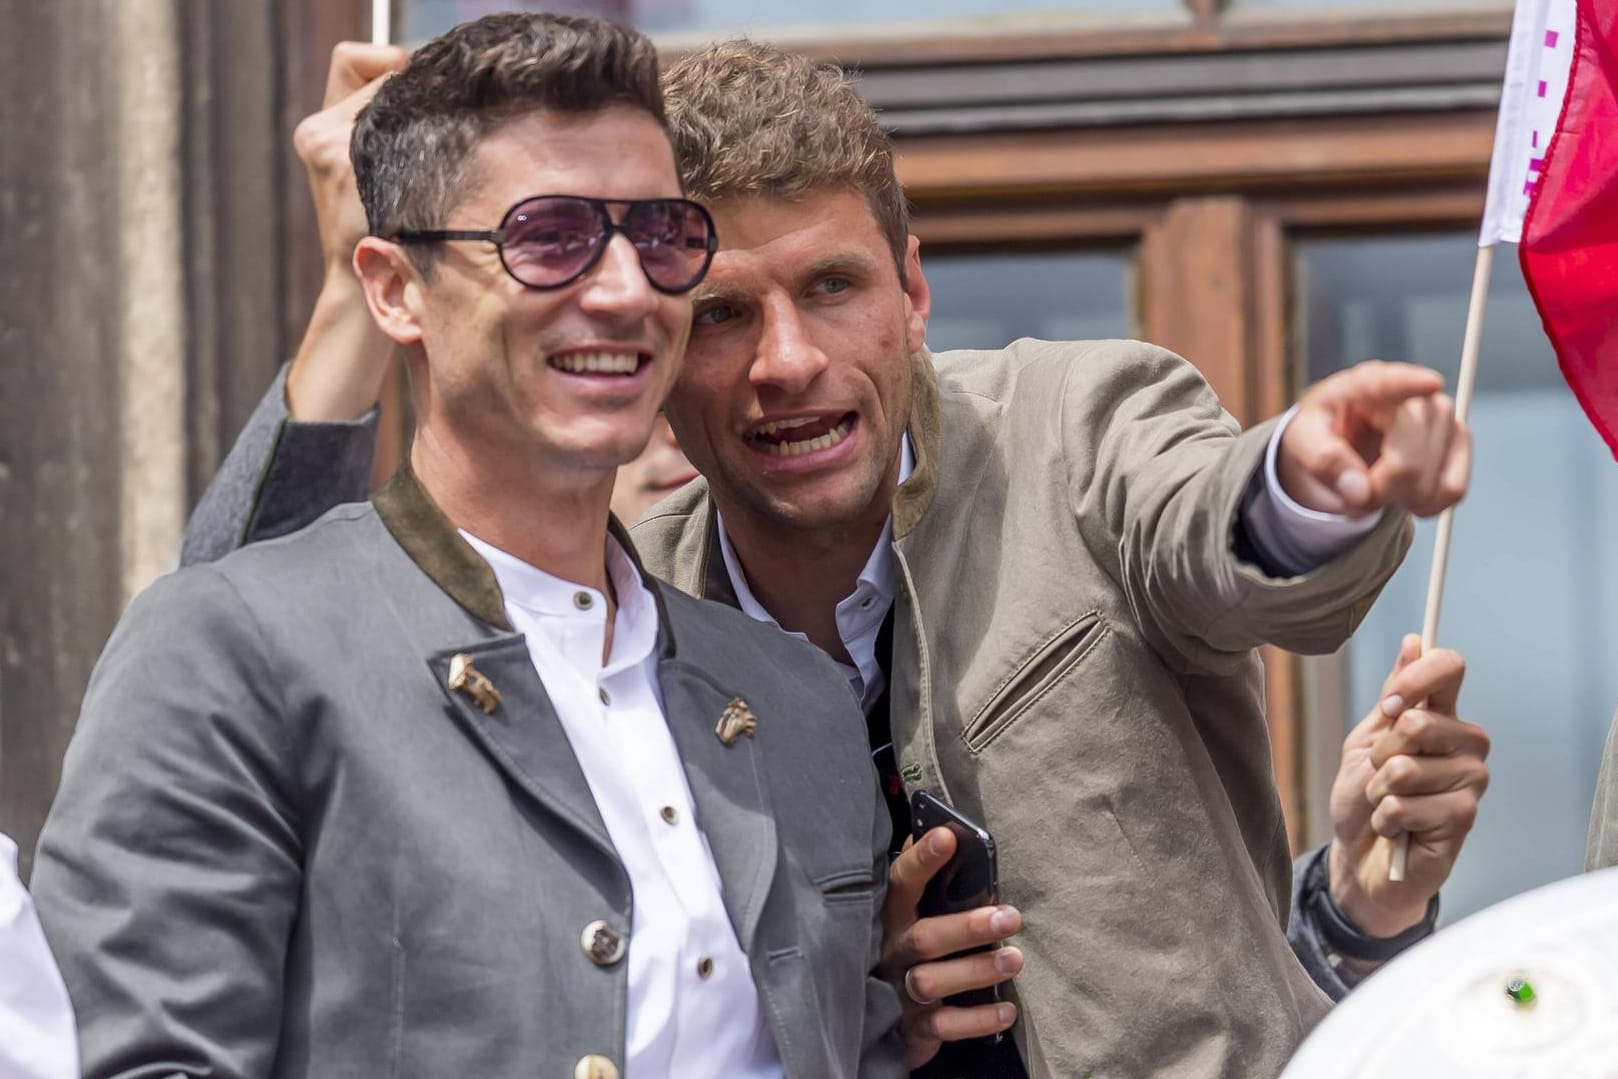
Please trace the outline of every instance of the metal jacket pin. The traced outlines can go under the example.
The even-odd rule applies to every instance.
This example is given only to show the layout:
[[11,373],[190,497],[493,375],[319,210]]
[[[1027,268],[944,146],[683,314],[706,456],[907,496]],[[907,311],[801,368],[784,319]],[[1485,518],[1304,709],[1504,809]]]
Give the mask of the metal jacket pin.
[[450,661],[448,685],[451,690],[465,694],[485,713],[492,713],[500,704],[501,696],[490,680],[475,667],[470,656],[464,653],[456,653]]
[[732,744],[742,735],[753,736],[757,726],[757,719],[743,699],[734,697],[727,705],[719,718],[715,732],[720,741],[727,746]]

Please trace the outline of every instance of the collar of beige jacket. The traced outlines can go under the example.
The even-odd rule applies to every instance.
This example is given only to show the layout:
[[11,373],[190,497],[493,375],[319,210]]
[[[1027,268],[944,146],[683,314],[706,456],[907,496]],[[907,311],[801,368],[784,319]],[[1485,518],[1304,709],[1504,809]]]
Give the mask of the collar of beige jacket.
[[[390,481],[371,499],[383,524],[422,572],[469,614],[501,630],[512,631],[500,589],[491,566],[470,546],[425,490],[413,472],[407,454]],[[658,656],[665,659],[674,656],[674,643],[662,594],[643,566],[629,536],[617,519],[609,514],[608,532],[617,540],[644,581],[658,606]]]
[[939,387],[931,353],[924,348],[911,355],[912,383],[911,409],[908,430],[915,459],[912,473],[896,492],[892,509],[894,541],[902,539],[919,523],[932,499],[936,488],[941,448],[941,408]]

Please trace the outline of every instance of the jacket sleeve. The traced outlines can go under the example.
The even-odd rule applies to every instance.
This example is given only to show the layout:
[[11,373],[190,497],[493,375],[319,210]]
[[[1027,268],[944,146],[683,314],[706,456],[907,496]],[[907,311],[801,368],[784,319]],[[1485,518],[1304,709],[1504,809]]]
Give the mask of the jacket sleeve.
[[63,780],[41,836],[33,883],[38,912],[79,1018],[82,1072],[87,1078],[266,1077],[273,1069],[282,1013],[283,966],[301,890],[301,848],[292,792],[296,756],[287,748],[277,685],[252,615],[226,581],[207,567],[163,578],[132,604],[96,667],[64,766]]
[[869,966],[865,982],[865,999],[859,1075],[864,1079],[897,1079],[906,1075],[904,1046],[897,1026],[900,1015],[900,1002],[895,988],[876,972],[881,956],[883,931],[882,910],[886,895],[892,831],[890,816],[873,770],[871,785],[875,806],[872,838],[874,895],[872,924],[870,933]]
[[1242,500],[1263,459],[1274,421],[1241,433],[1200,374],[1189,363],[1160,348],[1136,342],[1106,342],[1067,362],[1061,421],[1070,495],[1083,539],[1102,565],[1112,565],[1138,623],[1161,653],[1184,673],[1230,673],[1252,648],[1267,642],[1309,655],[1330,652],[1346,641],[1402,558],[1411,534],[1407,514],[1389,511],[1375,529],[1334,560],[1304,575],[1274,576],[1238,552],[1238,516]]
[[1586,869],[1593,870],[1618,865],[1618,716],[1615,716],[1608,737],[1597,783],[1588,839]]
[[181,565],[217,560],[240,546],[298,531],[338,504],[367,499],[377,435],[378,412],[375,408],[357,421],[305,423],[291,419],[286,409],[285,390],[288,365],[284,365],[252,415],[194,510],[183,538]]

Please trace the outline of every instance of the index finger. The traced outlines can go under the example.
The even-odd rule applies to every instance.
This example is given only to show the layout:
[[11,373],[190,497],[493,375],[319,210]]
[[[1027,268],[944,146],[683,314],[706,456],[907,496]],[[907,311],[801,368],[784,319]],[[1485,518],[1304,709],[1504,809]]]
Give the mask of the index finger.
[[329,108],[380,77],[403,69],[408,64],[408,55],[401,47],[350,41],[343,41],[334,46],[322,107]]
[[1389,680],[1386,696],[1398,696],[1406,707],[1414,707],[1424,700],[1427,711],[1445,714],[1454,714],[1465,672],[1465,662],[1458,652],[1448,649],[1433,649],[1397,672]]
[[1340,394],[1359,407],[1374,410],[1391,409],[1407,399],[1437,393],[1443,389],[1443,377],[1435,371],[1413,364],[1391,361],[1365,361],[1345,371],[1337,388]]

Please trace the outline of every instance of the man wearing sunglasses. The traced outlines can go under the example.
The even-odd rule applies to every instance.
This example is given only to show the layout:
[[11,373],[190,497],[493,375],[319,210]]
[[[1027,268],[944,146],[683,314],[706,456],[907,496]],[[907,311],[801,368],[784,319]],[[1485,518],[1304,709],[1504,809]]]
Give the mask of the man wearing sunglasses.
[[[925,1061],[943,1041],[1003,1030],[1020,1014],[1014,1040],[943,1053],[932,1075],[1271,1075],[1333,996],[1433,925],[1436,892],[1453,865],[1487,781],[1487,736],[1453,716],[1463,668],[1454,653],[1402,650],[1380,706],[1347,739],[1332,799],[1333,842],[1306,855],[1294,881],[1269,759],[1257,642],[1329,651],[1351,630],[1403,553],[1407,509],[1433,513],[1465,490],[1469,442],[1432,372],[1367,363],[1309,394],[1291,419],[1237,436],[1201,378],[1182,360],[1140,343],[1019,343],[999,352],[931,355],[922,343],[931,300],[882,127],[838,73],[765,47],[732,41],[690,55],[666,76],[683,173],[718,218],[724,244],[697,295],[695,326],[668,415],[704,477],[635,528],[647,560],[681,587],[804,634],[841,661],[866,706],[902,832],[905,788],[942,790],[995,834],[1007,907],[915,921],[915,894],[948,851],[922,842],[895,861],[886,967],[908,994],[904,1027],[913,1062]],[[345,282],[329,279],[331,304],[310,329],[285,388],[276,387],[194,518],[186,552],[194,559],[307,519],[308,512],[363,492],[364,471],[338,474],[343,452],[322,453],[320,439],[362,444],[383,361],[375,348],[339,340]],[[371,388],[314,426],[285,420],[332,396],[309,388],[323,378]],[[1016,1008],[939,1006],[938,998],[1016,976]],[[307,154],[325,222],[341,215],[341,161]],[[1414,832],[1407,880],[1388,881],[1389,835]],[[962,959],[948,955],[1017,932],[1017,945]],[[335,100],[322,118],[340,130],[347,105]],[[286,440],[253,442],[265,421]]]
[[423,47],[360,117],[353,141],[358,186],[372,229],[352,257],[372,318],[409,362],[418,430],[406,464],[371,504],[347,506],[295,536],[164,578],[133,603],[96,668],[35,865],[37,904],[79,1015],[85,1076],[576,1076],[878,1077],[903,1074],[894,988],[873,976],[890,827],[870,767],[863,721],[834,665],[816,649],[649,579],[607,508],[615,468],[642,451],[682,359],[695,287],[716,249],[711,219],[682,195],[664,122],[654,47],[638,32],[589,19],[508,14],[466,25]]

